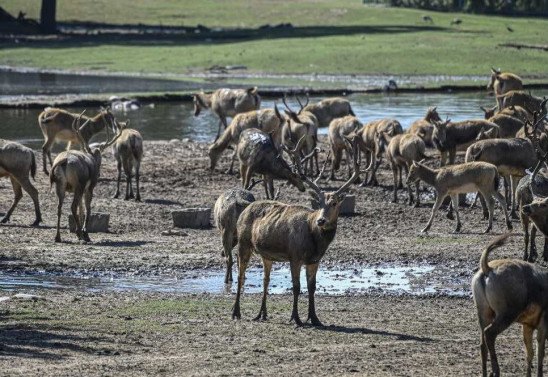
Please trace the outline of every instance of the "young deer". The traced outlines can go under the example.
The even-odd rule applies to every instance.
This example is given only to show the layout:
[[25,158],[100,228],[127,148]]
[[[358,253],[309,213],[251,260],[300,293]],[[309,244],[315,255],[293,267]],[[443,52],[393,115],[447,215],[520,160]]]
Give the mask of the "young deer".
[[[117,169],[118,173],[117,178],[117,189],[114,198],[118,198],[120,194],[120,185],[122,170],[122,166],[126,177],[126,186],[125,201],[133,197],[137,201],[141,201],[140,190],[140,167],[143,155],[143,139],[141,135],[137,130],[127,128],[129,121],[127,121],[119,137],[113,145],[113,150],[114,156],[117,162]],[[135,171],[136,196],[134,196],[131,180],[133,168]]]
[[514,74],[510,73],[502,73],[499,69],[491,68],[492,73],[491,76],[490,81],[487,86],[487,90],[493,89],[494,93],[497,98],[498,108],[502,110],[502,104],[500,100],[499,101],[499,96],[503,95],[510,91],[517,90],[523,90],[523,85],[522,81],[520,77]]
[[548,328],[548,318],[546,314],[548,303],[546,292],[548,291],[548,271],[540,266],[516,259],[505,259],[488,261],[490,253],[505,243],[510,234],[506,234],[495,239],[483,252],[480,259],[480,269],[474,276],[471,283],[472,292],[477,310],[481,336],[480,350],[483,376],[487,377],[487,359],[489,354],[491,362],[491,376],[501,376],[495,346],[496,338],[514,322],[522,324],[523,328],[523,337],[526,350],[527,376],[531,376],[531,371],[533,356],[533,332],[537,329],[537,350],[538,354],[537,375],[543,376],[543,362],[545,351],[545,344]]
[[[50,185],[55,184],[58,199],[57,218],[57,231],[55,239],[56,242],[61,242],[60,229],[60,223],[62,206],[66,192],[73,192],[74,196],[71,208],[76,225],[78,239],[90,242],[87,228],[91,211],[91,203],[93,195],[93,190],[99,179],[101,162],[102,161],[101,154],[120,137],[121,133],[120,131],[111,139],[104,143],[97,149],[91,150],[88,144],[84,139],[80,131],[92,120],[88,119],[81,127],[78,127],[81,117],[79,116],[73,120],[72,129],[77,136],[84,150],[80,151],[71,150],[60,153],[56,158],[53,164],[50,175]],[[85,216],[82,224],[83,205],[85,205]]]
[[412,123],[407,132],[407,133],[416,135],[422,138],[427,146],[433,146],[432,135],[434,128],[433,123],[436,122],[442,122],[442,121],[437,111],[437,107],[431,107],[427,109],[425,117]]
[[[264,185],[267,198],[274,198],[274,193],[273,178],[286,179],[303,193],[305,190],[302,180],[292,169],[282,157],[282,153],[276,146],[269,134],[255,128],[250,128],[241,133],[237,148],[237,152],[240,163],[240,170],[243,188],[248,190],[253,174],[260,174],[264,176]],[[299,150],[300,144],[294,149]],[[304,139],[301,139],[298,144],[302,143]]]
[[291,318],[298,326],[302,325],[298,311],[298,297],[300,293],[300,269],[305,264],[309,302],[308,311],[308,318],[314,326],[322,326],[316,314],[315,307],[316,274],[321,260],[335,236],[340,206],[345,196],[345,192],[358,175],[359,168],[357,160],[358,149],[355,142],[353,149],[354,175],[335,192],[323,192],[317,184],[317,178],[314,182],[302,174],[302,178],[313,191],[313,195],[319,206],[319,210],[313,210],[303,206],[286,204],[274,201],[258,201],[250,204],[241,214],[237,224],[238,242],[238,263],[239,269],[237,293],[232,318],[241,319],[240,299],[248,263],[253,252],[261,256],[264,268],[263,293],[261,308],[255,320],[267,320],[266,300],[273,261],[289,261],[293,286],[293,306]]
[[319,127],[328,127],[332,120],[349,115],[355,116],[349,101],[340,97],[331,98],[322,100],[317,103],[306,105],[302,110],[312,113],[317,118]]
[[216,115],[219,119],[219,124],[218,131],[215,141],[219,138],[222,127],[227,128],[227,117],[233,118],[238,114],[260,109],[261,100],[256,87],[245,89],[226,89],[228,88],[219,89],[210,94],[206,94],[203,92],[195,94],[193,99],[194,105],[194,116],[198,116],[203,108],[207,109],[210,108]]
[[[46,175],[49,175],[47,168],[46,156],[49,161],[50,165],[52,164],[51,149],[55,141],[67,141],[67,151],[71,148],[71,143],[82,144],[72,128],[72,125],[79,114],[70,113],[64,110],[56,108],[47,108],[38,115],[38,122],[45,139],[42,149],[43,155],[43,170]],[[81,137],[87,144],[94,135],[110,127],[115,127],[115,119],[109,108],[105,109],[101,108],[100,112],[95,116],[91,118],[83,117],[85,124],[80,131]]]
[[489,213],[489,223],[485,233],[487,233],[492,229],[492,225],[494,206],[494,198],[500,203],[503,209],[508,229],[512,229],[512,225],[508,217],[506,206],[506,202],[503,196],[498,192],[499,176],[496,166],[483,162],[471,162],[458,165],[453,165],[444,167],[437,169],[432,169],[421,163],[413,162],[410,168],[407,180],[408,185],[414,182],[421,180],[429,185],[433,186],[437,194],[435,203],[432,209],[431,216],[426,226],[421,232],[426,232],[430,229],[435,214],[443,202],[446,196],[450,195],[456,215],[457,225],[454,232],[460,232],[461,228],[461,224],[458,209],[458,195],[473,192],[480,192],[487,201]]
[[0,139],[0,178],[9,176],[15,196],[12,206],[0,221],[2,223],[8,223],[13,212],[23,195],[22,190],[28,193],[34,203],[35,215],[35,220],[31,226],[38,226],[42,220],[39,202],[38,192],[29,179],[30,175],[34,180],[36,171],[36,164],[34,152],[30,149],[18,143],[6,140]]

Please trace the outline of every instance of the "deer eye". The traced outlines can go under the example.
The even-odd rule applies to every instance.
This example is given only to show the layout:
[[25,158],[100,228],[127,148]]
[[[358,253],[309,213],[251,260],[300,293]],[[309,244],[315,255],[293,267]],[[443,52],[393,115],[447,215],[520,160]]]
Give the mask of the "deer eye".
[[335,202],[334,200],[331,204],[332,207],[335,207],[337,204],[336,200]]

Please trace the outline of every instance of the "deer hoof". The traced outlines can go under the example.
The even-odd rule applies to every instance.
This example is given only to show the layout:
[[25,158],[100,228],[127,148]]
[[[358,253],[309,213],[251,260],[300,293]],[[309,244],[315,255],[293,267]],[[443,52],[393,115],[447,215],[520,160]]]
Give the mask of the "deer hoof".
[[296,325],[296,326],[301,327],[303,326],[303,322],[300,319],[298,315],[292,315],[290,321],[290,322],[294,321]]
[[509,220],[507,223],[507,228],[508,230],[512,230],[513,228],[513,226],[511,222]]
[[37,218],[31,225],[33,227],[37,227],[42,221],[42,219],[41,218]]
[[319,319],[318,319],[316,315],[312,315],[314,316],[309,316],[309,319],[308,317],[307,322],[310,321],[310,323],[314,326],[323,326],[323,325]]
[[136,195],[138,196],[134,199],[138,202],[141,202],[141,198],[140,195]]
[[7,223],[9,221],[9,217],[6,216],[1,219],[3,220],[0,220],[0,223]]
[[449,220],[454,220],[454,216],[453,212],[449,211],[451,212],[449,212],[446,214],[446,218],[451,219]]
[[55,242],[58,243],[62,242],[61,239],[60,235],[57,235],[55,238]]

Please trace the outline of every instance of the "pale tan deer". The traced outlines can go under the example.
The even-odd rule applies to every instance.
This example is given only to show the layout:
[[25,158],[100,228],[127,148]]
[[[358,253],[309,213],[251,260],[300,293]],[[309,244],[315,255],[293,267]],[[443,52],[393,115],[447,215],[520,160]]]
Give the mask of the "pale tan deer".
[[[122,171],[122,167],[126,177],[126,184],[125,201],[133,198],[137,201],[141,201],[140,190],[140,168],[143,155],[143,139],[138,130],[127,128],[129,121],[127,121],[120,135],[113,146],[113,153],[117,163],[117,189],[114,198],[118,198],[120,194],[120,184]],[[134,196],[132,185],[132,177],[135,177],[136,193]],[[135,173],[133,176],[133,170]]]
[[332,120],[349,115],[355,116],[349,101],[343,98],[337,97],[322,100],[317,103],[305,105],[303,111],[311,112],[317,118],[319,127],[328,127]]
[[336,180],[335,171],[339,169],[343,153],[346,152],[347,161],[348,177],[351,177],[350,154],[351,152],[348,148],[348,144],[345,138],[352,134],[356,134],[358,130],[362,128],[362,123],[355,116],[349,115],[344,117],[335,119],[330,123],[328,131],[328,137],[331,148],[333,158],[332,159],[330,178],[332,180]]
[[487,90],[493,89],[496,97],[499,109],[503,109],[502,102],[499,97],[510,91],[517,90],[523,90],[523,84],[521,78],[515,74],[506,72],[504,73],[499,69],[491,68],[492,73],[491,76],[490,81],[487,86]]
[[434,128],[433,123],[442,121],[437,111],[437,106],[428,108],[424,118],[414,121],[411,125],[407,131],[407,133],[416,135],[422,138],[427,146],[433,146],[432,135]]

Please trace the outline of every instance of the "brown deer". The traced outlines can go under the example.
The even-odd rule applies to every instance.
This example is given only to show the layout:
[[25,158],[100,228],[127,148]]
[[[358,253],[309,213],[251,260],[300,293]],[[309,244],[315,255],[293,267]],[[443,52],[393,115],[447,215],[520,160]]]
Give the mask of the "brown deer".
[[349,115],[344,117],[335,119],[330,123],[328,131],[328,137],[333,157],[331,167],[330,179],[335,181],[335,171],[339,169],[342,157],[343,151],[346,151],[348,173],[348,177],[351,177],[350,154],[351,152],[348,148],[348,144],[345,138],[352,134],[356,134],[358,130],[362,128],[362,124],[355,116]]
[[488,233],[492,228],[492,223],[494,207],[494,199],[496,199],[503,208],[508,229],[512,229],[512,225],[508,217],[505,198],[498,192],[499,180],[499,174],[495,165],[483,162],[470,162],[458,165],[453,165],[444,167],[437,169],[433,169],[419,162],[413,162],[409,171],[406,184],[410,184],[422,180],[427,184],[433,186],[437,194],[435,203],[432,209],[431,217],[422,232],[426,232],[430,229],[435,214],[443,202],[446,196],[450,195],[455,210],[457,223],[455,233],[461,231],[461,224],[458,209],[458,195],[473,192],[480,192],[487,201],[489,213],[489,223],[485,233]]
[[13,203],[5,215],[0,221],[2,223],[7,223],[10,219],[13,212],[23,195],[22,190],[28,193],[34,203],[35,215],[35,220],[31,226],[38,226],[42,220],[39,202],[38,192],[29,179],[30,175],[34,180],[36,171],[36,164],[34,152],[29,148],[18,143],[6,140],[0,139],[0,178],[9,176],[15,197]]
[[495,348],[496,338],[514,322],[522,324],[523,328],[523,338],[526,350],[527,376],[531,376],[531,371],[533,356],[533,332],[537,329],[537,349],[538,355],[537,376],[543,376],[543,362],[545,351],[545,344],[548,328],[548,318],[546,314],[548,303],[546,292],[548,291],[548,271],[540,266],[516,259],[505,259],[488,261],[490,253],[505,243],[510,234],[506,234],[495,239],[483,252],[480,259],[480,269],[474,276],[471,283],[472,292],[477,310],[481,336],[480,349],[481,353],[482,375],[487,377],[487,360],[489,355],[491,362],[491,376],[500,376],[500,369]]
[[426,145],[427,146],[433,146],[432,135],[434,129],[433,122],[443,122],[439,115],[437,111],[437,106],[428,108],[424,118],[414,121],[411,125],[407,131],[407,133],[416,135],[422,138]]
[[543,114],[547,114],[546,103],[545,98],[537,97],[523,91],[510,91],[496,98],[501,100],[501,109],[513,106],[519,106],[527,110],[531,114],[537,112]]
[[226,128],[228,126],[226,117],[234,118],[237,114],[260,109],[261,100],[256,87],[245,89],[229,89],[225,88],[219,89],[210,94],[202,92],[195,94],[193,98],[194,106],[194,116],[198,116],[202,108],[207,109],[211,109],[215,115],[219,118],[219,124],[218,131],[215,141],[220,137],[222,127]]
[[[236,115],[220,137],[210,146],[208,152],[210,159],[210,169],[213,171],[222,153],[229,147],[237,145],[242,131],[252,128],[259,129],[272,135],[277,147],[281,144],[281,130],[285,121],[278,109],[276,104],[273,109],[265,109],[247,112]],[[233,165],[236,152],[234,152],[228,173],[232,173]]]
[[[92,150],[82,135],[80,129],[86,129],[87,124],[92,120],[88,118],[82,127],[77,127],[80,123],[81,117],[77,116],[73,121],[72,128],[84,150],[80,151],[71,150],[60,153],[56,158],[53,163],[50,175],[50,185],[55,184],[56,192],[58,198],[57,217],[57,231],[55,239],[56,242],[61,242],[60,229],[60,223],[62,206],[66,192],[72,192],[74,196],[71,208],[72,214],[76,224],[78,239],[87,242],[91,241],[88,234],[87,229],[91,211],[91,203],[93,196],[93,191],[99,179],[101,162],[102,161],[101,154],[120,137],[121,132],[117,132],[115,136],[96,149]],[[82,222],[83,206],[85,206],[85,215]]]
[[349,101],[340,97],[331,98],[322,100],[317,103],[306,105],[303,109],[303,111],[307,111],[312,113],[317,118],[319,127],[328,127],[332,120],[349,115],[355,116]]
[[[273,178],[286,179],[303,193],[305,188],[301,178],[292,169],[287,162],[283,159],[282,152],[276,146],[270,135],[256,128],[251,128],[245,130],[241,133],[237,148],[237,152],[240,163],[240,171],[243,188],[248,190],[253,174],[258,174],[263,175],[266,195],[267,199],[274,198],[274,191]],[[300,150],[300,144],[304,141],[304,137],[299,142],[294,151]]]
[[[126,187],[125,200],[135,198],[136,202],[141,200],[140,191],[140,167],[143,155],[143,139],[140,133],[134,129],[127,128],[129,121],[124,124],[124,128],[113,146],[113,153],[117,163],[117,189],[114,198],[118,198],[120,194],[120,184],[122,171],[122,167],[126,177]],[[136,195],[134,195],[132,185],[132,175],[133,169],[135,172],[134,176],[136,187]]]
[[[70,113],[64,110],[56,108],[47,108],[38,115],[38,122],[45,139],[42,149],[43,155],[43,170],[46,175],[49,175],[46,165],[46,157],[52,165],[51,148],[55,141],[68,141],[67,150],[71,148],[72,143],[81,144],[79,139],[71,127],[74,121],[79,115],[74,113]],[[92,118],[83,117],[86,127],[82,128],[80,132],[84,141],[88,143],[93,136],[109,127],[115,127],[116,120],[108,107],[105,109],[101,108],[100,112]]]
[[518,119],[523,122],[528,121],[532,121],[532,114],[527,111],[527,110],[520,106],[514,105],[504,108],[499,111],[497,106],[490,108],[480,107],[484,114],[486,120],[487,120],[496,115],[505,115],[513,117]]
[[497,98],[498,108],[501,109],[503,108],[501,100],[499,100],[500,97],[510,91],[517,90],[523,90],[523,85],[522,81],[520,77],[512,73],[503,72],[499,69],[491,68],[492,73],[491,76],[490,81],[487,86],[487,90],[493,89],[494,93]]
[[286,204],[274,201],[258,201],[250,204],[241,214],[237,224],[238,242],[238,263],[239,269],[237,293],[232,318],[241,319],[240,300],[247,267],[253,251],[262,257],[264,269],[262,306],[255,320],[267,320],[266,300],[273,261],[289,261],[293,287],[293,306],[291,318],[299,326],[303,325],[298,312],[298,297],[300,293],[300,269],[305,264],[309,302],[308,309],[308,318],[315,327],[322,325],[316,314],[315,305],[316,276],[320,262],[336,234],[339,211],[346,191],[357,177],[359,169],[357,160],[358,148],[355,142],[352,148],[353,153],[354,175],[334,192],[324,192],[317,184],[319,177],[314,182],[304,175],[301,177],[312,190],[313,196],[318,203],[319,209],[313,210],[303,206]]

